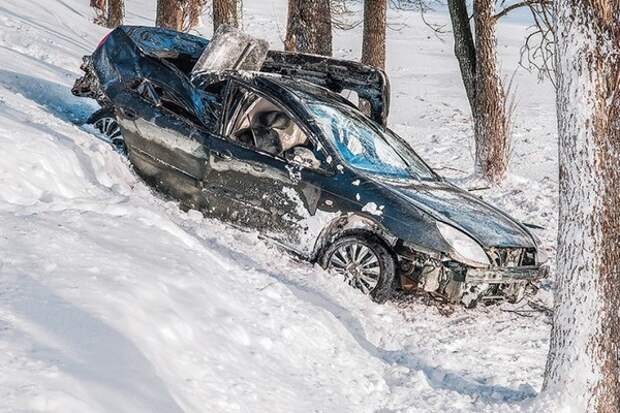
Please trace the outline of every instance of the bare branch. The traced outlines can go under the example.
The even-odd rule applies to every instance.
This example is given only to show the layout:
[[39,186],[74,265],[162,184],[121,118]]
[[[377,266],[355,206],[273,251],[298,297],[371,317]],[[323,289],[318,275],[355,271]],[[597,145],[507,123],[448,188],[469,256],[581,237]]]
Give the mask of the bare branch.
[[533,4],[529,6],[534,23],[529,29],[530,30],[520,51],[521,55],[519,64],[528,71],[537,70],[540,78],[548,78],[556,87],[556,75],[554,54],[555,52],[555,34],[553,28],[553,13],[549,4],[542,4]]
[[[551,5],[553,0],[525,0],[520,2],[507,6],[502,10],[493,16],[494,20],[497,20],[502,17],[506,15],[512,11],[519,8],[526,7],[537,4],[542,5]],[[504,1],[501,2],[504,4]]]

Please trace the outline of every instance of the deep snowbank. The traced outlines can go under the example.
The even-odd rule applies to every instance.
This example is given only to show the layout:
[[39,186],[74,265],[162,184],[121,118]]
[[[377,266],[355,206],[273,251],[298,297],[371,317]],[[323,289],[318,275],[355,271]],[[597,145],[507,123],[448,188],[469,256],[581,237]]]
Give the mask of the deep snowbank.
[[[405,411],[409,412],[516,411],[526,407],[515,403],[533,396],[541,382],[548,332],[542,316],[526,318],[492,309],[460,310],[446,318],[435,309],[416,302],[377,306],[315,267],[290,259],[250,234],[234,231],[195,212],[185,213],[148,189],[132,172],[129,164],[78,124],[93,110],[93,103],[72,97],[69,89],[78,72],[81,56],[90,52],[106,31],[90,23],[92,15],[85,0],[5,0],[0,6],[0,306],[0,411],[110,412],[290,412]],[[430,38],[414,13],[393,18],[409,21],[411,26],[392,34],[390,66],[395,96],[393,122],[397,129],[410,134],[414,146],[434,165],[447,164],[464,172],[440,171],[465,177],[472,159],[462,148],[469,135],[464,98],[450,54],[451,45]],[[486,195],[521,218],[550,225],[546,238],[553,237],[553,147],[541,139],[552,130],[552,117],[545,99],[526,103],[517,133],[534,130],[531,142],[520,141],[515,150],[516,170],[528,171],[524,177],[512,177],[507,185]],[[279,48],[278,33],[284,17],[284,3],[246,2],[246,29],[269,38]],[[128,22],[146,25],[151,19],[154,1],[128,1]],[[354,56],[358,46],[354,31],[337,38],[338,54]],[[535,171],[519,161],[535,151],[542,166]],[[510,36],[506,54],[514,57],[516,41]],[[412,59],[409,49],[425,57]]]

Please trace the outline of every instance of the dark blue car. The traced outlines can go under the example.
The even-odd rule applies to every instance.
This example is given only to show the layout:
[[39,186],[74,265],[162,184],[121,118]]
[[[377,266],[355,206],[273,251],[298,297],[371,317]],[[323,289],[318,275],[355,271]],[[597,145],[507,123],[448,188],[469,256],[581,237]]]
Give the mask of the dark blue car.
[[[122,152],[126,152],[138,173],[148,182],[181,202],[182,207],[195,209],[237,227],[254,230],[297,255],[328,268],[377,301],[386,300],[394,289],[404,288],[431,292],[448,300],[472,305],[482,300],[520,300],[533,283],[547,275],[546,259],[530,230],[511,217],[439,177],[406,142],[386,126],[389,104],[389,85],[384,72],[357,63],[308,55],[270,51],[260,71],[227,70],[195,76],[191,71],[209,42],[205,39],[168,30],[140,27],[120,27],[109,35],[83,65],[86,75],[75,83],[74,94],[96,98],[103,108],[89,120]],[[352,91],[367,105],[366,115],[342,95]]]

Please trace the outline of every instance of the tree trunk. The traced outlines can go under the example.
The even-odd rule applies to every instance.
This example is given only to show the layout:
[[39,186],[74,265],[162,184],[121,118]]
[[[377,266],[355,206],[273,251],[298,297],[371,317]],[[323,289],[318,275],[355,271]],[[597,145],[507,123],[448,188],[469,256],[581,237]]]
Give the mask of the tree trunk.
[[184,22],[185,24],[184,31],[188,31],[196,27],[200,24],[201,20],[202,13],[204,5],[204,0],[186,0],[185,11],[185,15]]
[[183,0],[157,0],[157,10],[156,25],[159,27],[167,28],[179,31],[183,28]]
[[97,10],[102,12],[105,11],[106,0],[90,0],[90,7],[97,9]]
[[476,51],[469,19],[466,0],[449,0],[448,5],[452,24],[452,28],[454,39],[454,52],[460,66],[461,75],[468,99],[473,118],[476,118],[476,110],[475,95],[476,85],[475,81],[476,71]]
[[106,26],[110,28],[115,28],[121,25],[123,21],[124,17],[124,0],[107,0],[108,4],[106,22]]
[[618,359],[620,348],[620,238],[620,42],[620,6],[616,0],[560,0],[555,3],[557,18],[556,22],[558,83],[557,110],[558,115],[560,178],[558,253],[558,274],[553,325],[545,379],[545,392],[560,399],[571,410],[588,413],[618,413],[620,405],[620,371]]
[[363,42],[361,62],[368,65],[381,69],[385,69],[386,39],[386,0],[365,0],[364,5],[364,19]]
[[96,14],[93,22],[100,25],[107,25],[106,18],[106,0],[90,0],[90,6],[95,9]]
[[288,5],[288,9],[287,30],[285,42],[285,50],[329,56],[332,54],[332,30],[330,0],[289,0]]
[[239,27],[238,10],[238,5],[237,0],[213,0],[213,14],[214,32],[222,24],[226,24],[230,25],[234,27]]
[[493,183],[499,183],[505,175],[507,169],[509,144],[504,90],[498,72],[496,56],[496,48],[495,23],[493,16],[495,0],[474,0],[474,14],[476,34],[475,107],[474,115],[475,153],[475,172]]

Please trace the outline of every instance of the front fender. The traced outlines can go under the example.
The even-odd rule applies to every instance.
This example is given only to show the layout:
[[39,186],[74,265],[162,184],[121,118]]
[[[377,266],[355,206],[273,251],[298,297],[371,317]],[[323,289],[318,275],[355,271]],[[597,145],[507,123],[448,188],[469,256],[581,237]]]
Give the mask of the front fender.
[[337,217],[324,227],[317,239],[313,251],[312,260],[317,261],[320,257],[323,250],[337,239],[346,234],[350,234],[355,232],[370,233],[378,237],[387,245],[391,247],[395,246],[398,239],[378,221],[368,216],[357,213],[348,213],[348,214]]

